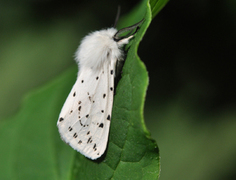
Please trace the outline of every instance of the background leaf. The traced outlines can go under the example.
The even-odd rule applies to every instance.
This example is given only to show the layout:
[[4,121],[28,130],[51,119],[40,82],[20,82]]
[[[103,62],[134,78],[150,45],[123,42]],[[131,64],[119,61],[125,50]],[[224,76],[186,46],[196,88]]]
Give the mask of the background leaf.
[[[56,125],[56,121],[61,108],[72,86],[75,81],[77,68],[73,68],[52,82],[28,95],[24,100],[22,108],[18,114],[2,124],[0,133],[1,151],[0,160],[1,168],[5,173],[1,175],[1,179],[96,179],[157,179],[159,175],[159,152],[155,141],[151,140],[143,119],[143,112],[144,102],[148,80],[146,69],[144,65],[137,56],[137,51],[138,45],[142,38],[151,21],[151,10],[147,1],[144,1],[127,16],[124,27],[135,23],[145,16],[145,21],[136,35],[129,45],[129,49],[123,70],[122,77],[118,84],[115,96],[109,140],[107,151],[103,157],[95,161],[90,160],[77,152],[60,140]],[[9,134],[10,140],[5,138]]]
[[157,1],[159,0],[150,0],[150,3],[152,15],[153,19],[161,9],[166,5],[169,0],[165,0],[159,1],[161,0]]

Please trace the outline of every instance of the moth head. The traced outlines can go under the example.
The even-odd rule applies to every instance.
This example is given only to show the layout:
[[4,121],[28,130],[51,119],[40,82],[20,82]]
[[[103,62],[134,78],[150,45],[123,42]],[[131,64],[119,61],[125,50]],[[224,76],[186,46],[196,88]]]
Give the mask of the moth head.
[[[121,29],[117,31],[113,37],[113,40],[117,42],[119,44],[127,44],[130,38],[131,39],[133,37],[138,30],[139,29],[139,25],[141,25],[143,23],[144,19],[141,20],[141,21],[131,26],[124,28]],[[126,32],[130,32],[129,33],[123,36],[121,35]]]

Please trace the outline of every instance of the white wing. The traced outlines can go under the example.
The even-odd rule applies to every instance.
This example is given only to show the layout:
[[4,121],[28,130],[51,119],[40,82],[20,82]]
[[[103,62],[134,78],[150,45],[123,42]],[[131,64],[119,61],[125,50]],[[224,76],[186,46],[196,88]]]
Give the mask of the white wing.
[[73,148],[81,153],[87,157],[92,159],[96,159],[100,157],[104,152],[107,145],[113,102],[115,65],[117,60],[115,59],[105,61],[101,68],[97,72],[91,68],[85,67],[81,68],[76,82],[73,87],[61,111],[57,124],[61,138]]

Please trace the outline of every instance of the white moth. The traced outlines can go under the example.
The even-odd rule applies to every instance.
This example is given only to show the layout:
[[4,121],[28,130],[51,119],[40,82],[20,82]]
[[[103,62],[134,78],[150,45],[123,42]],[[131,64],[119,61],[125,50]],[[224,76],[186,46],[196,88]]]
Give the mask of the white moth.
[[[143,20],[132,26],[122,29],[118,31],[114,28],[110,28],[103,30],[93,32],[86,36],[82,41],[76,53],[76,57],[75,59],[78,64],[79,68],[77,79],[73,87],[62,108],[57,124],[61,138],[73,148],[85,156],[93,160],[98,158],[103,154],[106,149],[112,112],[114,88],[114,79],[116,66],[117,62],[122,60],[123,52],[121,48],[124,44],[127,44],[137,31],[138,27],[142,22]],[[119,36],[126,31],[131,31],[128,35],[121,37]],[[133,33],[131,32],[135,29],[137,30]]]

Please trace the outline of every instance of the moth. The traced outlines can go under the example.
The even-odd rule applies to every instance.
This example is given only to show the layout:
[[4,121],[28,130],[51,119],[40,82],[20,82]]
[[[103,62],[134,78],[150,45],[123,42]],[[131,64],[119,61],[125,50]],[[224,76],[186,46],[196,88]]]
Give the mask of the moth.
[[[105,29],[93,32],[84,37],[75,55],[75,61],[77,62],[79,70],[78,72],[77,79],[63,106],[58,119],[57,124],[60,135],[62,139],[73,148],[88,158],[94,160],[102,156],[105,151],[107,146],[110,124],[112,115],[112,111],[114,91],[114,80],[116,72],[116,66],[119,61],[123,61],[123,52],[122,47],[129,42],[130,39],[134,36],[143,20],[133,25],[119,30],[112,28]],[[126,35],[121,35],[126,32],[130,32]]]

